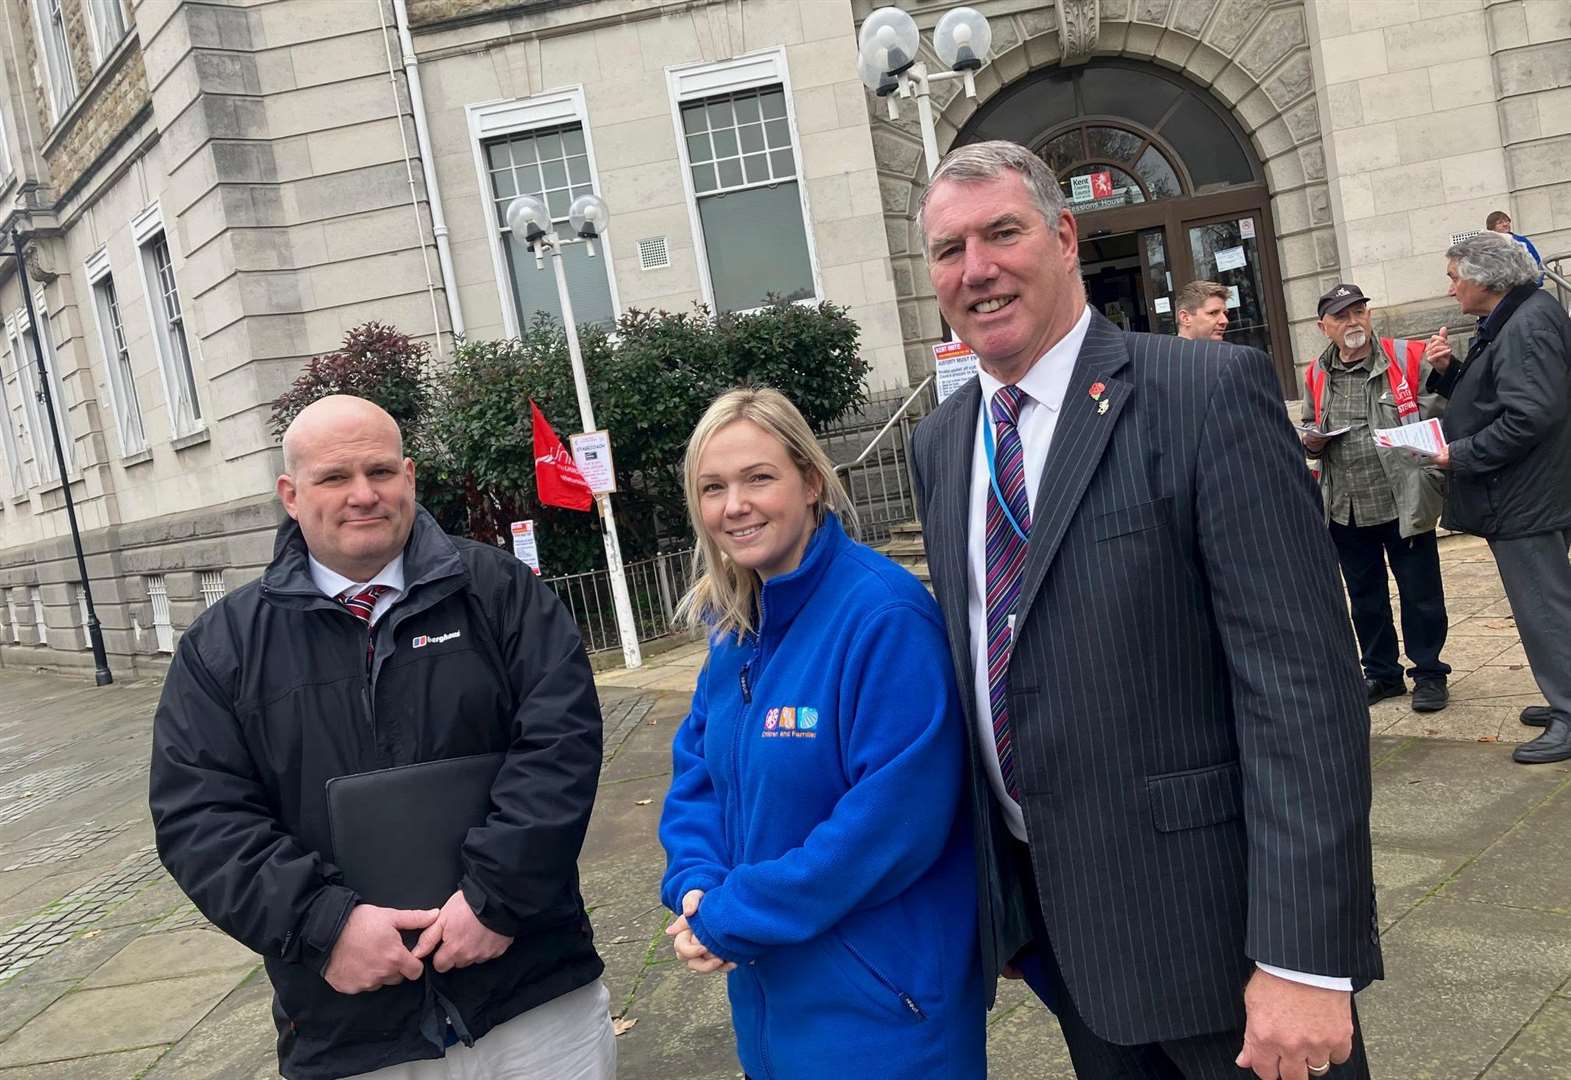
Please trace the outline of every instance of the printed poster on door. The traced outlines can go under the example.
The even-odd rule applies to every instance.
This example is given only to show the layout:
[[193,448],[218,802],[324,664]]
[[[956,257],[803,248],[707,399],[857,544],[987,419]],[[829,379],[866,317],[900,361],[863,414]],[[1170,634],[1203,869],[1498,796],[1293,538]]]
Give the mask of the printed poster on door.
[[937,400],[942,401],[976,375],[978,362],[976,354],[962,342],[944,342],[932,346],[937,370]]

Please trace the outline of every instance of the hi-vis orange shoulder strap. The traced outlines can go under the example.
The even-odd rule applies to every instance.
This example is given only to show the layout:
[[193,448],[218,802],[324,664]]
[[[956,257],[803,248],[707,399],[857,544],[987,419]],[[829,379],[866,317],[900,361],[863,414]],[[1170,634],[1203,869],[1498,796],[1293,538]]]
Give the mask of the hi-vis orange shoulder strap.
[[[1401,424],[1409,424],[1420,421],[1418,398],[1419,378],[1426,343],[1419,340],[1380,338],[1380,344],[1387,361],[1387,377]],[[1327,375],[1317,359],[1307,367],[1305,377],[1306,389],[1314,406],[1316,425],[1323,427],[1324,391]],[[1398,362],[1399,355],[1406,361],[1401,367]]]

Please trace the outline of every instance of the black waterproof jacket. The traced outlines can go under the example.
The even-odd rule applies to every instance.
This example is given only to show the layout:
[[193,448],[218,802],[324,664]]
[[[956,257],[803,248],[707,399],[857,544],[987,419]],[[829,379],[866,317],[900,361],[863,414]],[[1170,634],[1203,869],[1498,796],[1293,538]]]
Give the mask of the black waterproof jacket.
[[1484,322],[1466,360],[1430,377],[1427,388],[1450,398],[1442,425],[1451,450],[1451,475],[1442,525],[1491,539],[1507,539],[1571,527],[1571,319],[1550,294],[1530,283],[1508,292]]
[[[368,676],[366,626],[318,591],[310,578],[304,537],[293,520],[280,527],[273,561],[260,580],[234,591],[195,620],[178,646],[155,718],[150,799],[160,857],[175,879],[212,923],[263,956],[273,985],[281,1072],[290,1080],[330,1080],[442,1054],[446,1018],[467,1043],[524,1011],[593,981],[602,971],[578,886],[577,865],[601,769],[602,715],[574,619],[522,562],[500,549],[446,536],[421,508],[405,551],[406,593],[375,627],[375,657]],[[508,753],[494,787],[492,814],[464,841],[462,890],[484,925],[515,939],[494,961],[408,982],[357,995],[340,995],[320,975],[356,898],[334,864],[323,787],[329,778],[416,762],[496,751]]]

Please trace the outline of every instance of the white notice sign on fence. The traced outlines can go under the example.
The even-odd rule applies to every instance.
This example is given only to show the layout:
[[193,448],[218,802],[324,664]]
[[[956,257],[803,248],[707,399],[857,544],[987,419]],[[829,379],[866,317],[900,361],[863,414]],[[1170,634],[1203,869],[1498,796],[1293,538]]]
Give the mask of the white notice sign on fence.
[[514,554],[521,561],[529,565],[537,576],[541,573],[534,523],[532,520],[511,522],[511,530]]

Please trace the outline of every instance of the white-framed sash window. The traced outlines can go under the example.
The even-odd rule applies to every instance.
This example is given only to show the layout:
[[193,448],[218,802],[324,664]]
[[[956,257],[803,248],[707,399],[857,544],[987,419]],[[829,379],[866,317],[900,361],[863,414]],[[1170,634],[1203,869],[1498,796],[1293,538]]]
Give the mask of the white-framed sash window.
[[717,63],[668,68],[668,85],[706,299],[718,314],[752,310],[773,298],[792,301],[814,300],[822,295],[805,190],[800,174],[800,158],[785,53],[779,49]]
[[[582,89],[576,88],[526,98],[468,106],[467,112],[482,200],[492,226],[488,232],[507,332],[514,337],[524,333],[539,313],[545,312],[561,322],[562,314],[553,269],[548,260],[539,268],[523,241],[512,236],[504,214],[509,203],[519,195],[532,195],[545,201],[561,239],[572,237],[567,221],[569,204],[581,194],[598,193],[592,141]],[[576,323],[611,326],[620,310],[614,280],[612,250],[603,236],[591,257],[585,244],[565,244],[560,254]]]
[[53,121],[58,122],[70,108],[79,91],[66,30],[62,6],[63,0],[33,0],[34,20]]
[[110,270],[106,251],[100,250],[86,264],[94,301],[93,306],[109,376],[109,384],[122,452],[126,457],[147,448],[141,405],[132,369],[114,277]]
[[205,426],[195,377],[192,346],[172,261],[172,256],[159,206],[155,203],[132,221],[133,238],[138,248],[143,286],[169,409],[171,439],[195,434]]
[[105,62],[129,31],[122,0],[83,0],[83,7],[86,17],[93,53],[95,70]]

